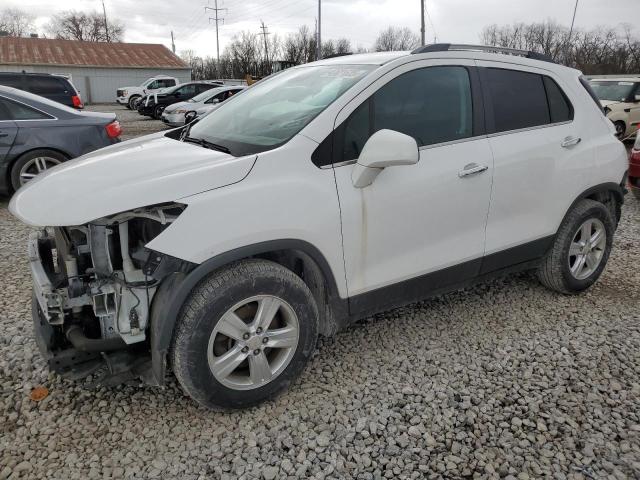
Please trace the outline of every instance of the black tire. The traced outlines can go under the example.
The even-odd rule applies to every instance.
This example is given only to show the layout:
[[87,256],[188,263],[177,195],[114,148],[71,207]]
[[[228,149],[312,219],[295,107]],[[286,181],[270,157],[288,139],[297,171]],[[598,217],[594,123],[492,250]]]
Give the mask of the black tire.
[[165,106],[163,105],[156,105],[153,110],[153,114],[152,117],[157,120],[159,120],[161,117],[163,110],[164,112]]
[[619,120],[614,122],[614,126],[616,130],[616,136],[619,140],[620,139],[624,138],[626,131],[626,125],[624,122]]
[[130,110],[135,110],[137,100],[141,97],[136,95],[129,98],[129,100],[127,104],[127,108],[132,109]]
[[[183,305],[171,346],[170,357],[174,373],[185,392],[201,405],[213,409],[231,409],[248,407],[272,398],[292,383],[303,370],[314,350],[318,334],[318,311],[312,294],[302,279],[286,268],[274,262],[256,259],[250,259],[233,263],[214,272],[198,284]],[[257,295],[269,295],[285,301],[296,314],[299,328],[298,340],[293,355],[284,370],[263,386],[242,390],[231,388],[217,380],[209,366],[208,356],[211,336],[224,314],[240,302]]]
[[11,168],[11,183],[14,190],[17,190],[21,185],[20,173],[23,167],[37,158],[49,158],[61,163],[69,160],[66,156],[57,151],[46,149],[37,149],[26,153],[19,157],[13,164]]
[[[552,248],[546,255],[537,271],[537,275],[541,283],[548,288],[564,294],[576,294],[590,287],[599,278],[607,263],[612,246],[615,229],[615,223],[608,208],[601,203],[593,200],[585,199],[579,202],[566,216],[558,231]],[[570,266],[569,248],[582,224],[589,219],[596,219],[603,223],[606,234],[606,243],[597,268],[585,278],[578,279],[571,273]]]

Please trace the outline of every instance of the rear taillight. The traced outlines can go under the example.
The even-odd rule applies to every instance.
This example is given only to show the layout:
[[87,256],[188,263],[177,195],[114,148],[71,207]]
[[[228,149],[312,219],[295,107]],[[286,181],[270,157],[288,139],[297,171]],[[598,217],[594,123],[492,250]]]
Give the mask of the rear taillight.
[[72,97],[72,101],[74,108],[81,109],[83,108],[83,104],[81,99],[79,95],[75,95],[73,96]]
[[114,139],[114,138],[118,138],[121,134],[122,133],[122,129],[120,124],[117,120],[105,126],[106,134],[107,132],[108,137]]

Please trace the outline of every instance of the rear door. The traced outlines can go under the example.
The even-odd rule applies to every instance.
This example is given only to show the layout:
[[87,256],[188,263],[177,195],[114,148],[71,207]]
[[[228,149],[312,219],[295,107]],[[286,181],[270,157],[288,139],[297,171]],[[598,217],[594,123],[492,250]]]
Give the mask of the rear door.
[[55,76],[26,75],[26,79],[27,91],[71,107],[74,107],[72,99],[76,92],[71,90],[71,87],[69,83],[63,79]]
[[581,110],[585,106],[580,101],[570,101],[576,95],[570,85],[551,71],[504,63],[478,61],[485,100],[488,138],[494,159],[493,184],[486,233],[486,254],[481,273],[486,273],[509,265],[534,259],[545,253],[568,207],[578,195],[590,186],[590,166],[594,165],[595,149]]
[[7,106],[7,100],[3,97],[0,96],[0,165],[8,159],[9,155],[17,133],[17,125],[12,119],[10,112]]

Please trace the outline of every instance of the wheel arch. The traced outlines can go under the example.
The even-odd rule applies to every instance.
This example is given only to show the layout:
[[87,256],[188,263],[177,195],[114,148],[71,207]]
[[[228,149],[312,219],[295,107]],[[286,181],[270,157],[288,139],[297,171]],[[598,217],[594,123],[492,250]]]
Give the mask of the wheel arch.
[[589,199],[597,201],[603,204],[609,208],[617,226],[620,219],[621,211],[621,207],[624,202],[624,196],[626,192],[624,185],[626,181],[626,174],[620,184],[609,182],[604,183],[593,186],[582,192],[571,204],[565,213],[560,224],[561,225],[565,218],[574,208],[577,203],[584,199]]
[[332,335],[348,322],[348,304],[346,299],[340,298],[335,277],[324,255],[313,245],[305,241],[293,239],[284,239],[263,242],[238,248],[211,258],[196,267],[188,273],[174,273],[164,279],[154,299],[151,311],[150,332],[153,383],[162,384],[165,376],[167,355],[182,308],[192,290],[211,273],[230,263],[251,258],[259,258],[275,262],[292,271],[302,279],[311,291],[317,303],[320,319],[319,332],[324,335]]

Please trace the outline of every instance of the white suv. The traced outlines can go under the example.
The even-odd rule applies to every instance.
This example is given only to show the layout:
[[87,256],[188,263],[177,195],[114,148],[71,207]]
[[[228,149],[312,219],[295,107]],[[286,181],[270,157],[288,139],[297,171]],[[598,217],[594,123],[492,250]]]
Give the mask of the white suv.
[[529,52],[438,44],[413,51],[343,56],[288,69],[245,90],[196,124],[115,145],[55,167],[22,188],[12,197],[10,212],[29,225],[49,226],[30,237],[29,254],[34,283],[33,308],[36,338],[52,369],[80,377],[107,363],[106,383],[139,376],[151,384],[163,384],[168,365],[188,394],[207,407],[244,407],[272,397],[297,377],[312,354],[318,334],[328,335],[359,318],[497,275],[535,268],[543,285],[568,295],[590,287],[606,267],[623,200],[627,155],[581,74]]

